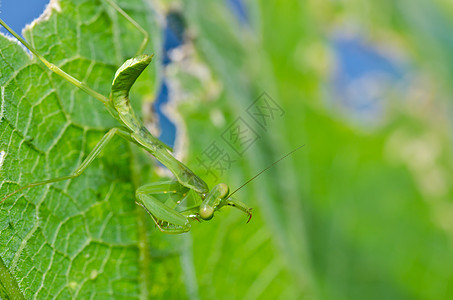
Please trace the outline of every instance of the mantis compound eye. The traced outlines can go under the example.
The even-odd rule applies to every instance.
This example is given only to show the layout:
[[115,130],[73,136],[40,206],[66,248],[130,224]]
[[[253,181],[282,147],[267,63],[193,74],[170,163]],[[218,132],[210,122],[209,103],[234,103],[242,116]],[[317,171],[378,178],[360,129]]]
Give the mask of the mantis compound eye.
[[218,198],[224,198],[228,195],[229,191],[229,188],[227,184],[221,183],[215,187],[219,193]]
[[200,217],[204,220],[209,220],[213,218],[214,212],[214,208],[206,204],[205,205],[201,205],[200,208],[199,213]]

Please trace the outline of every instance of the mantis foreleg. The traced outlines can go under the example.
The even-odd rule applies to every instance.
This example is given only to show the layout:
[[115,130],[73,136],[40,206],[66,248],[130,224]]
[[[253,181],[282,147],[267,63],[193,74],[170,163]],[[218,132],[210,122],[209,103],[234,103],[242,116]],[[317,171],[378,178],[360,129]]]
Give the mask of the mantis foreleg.
[[[181,185],[178,181],[166,181],[164,182],[158,182],[145,185],[137,189],[136,193],[137,203],[147,211],[154,221],[159,230],[166,233],[181,233],[189,231],[191,226],[190,227],[189,219],[183,214],[174,209],[180,202],[184,200],[190,189]],[[165,203],[156,197],[154,197],[160,194],[166,194],[177,197],[178,201],[174,202],[165,201]]]

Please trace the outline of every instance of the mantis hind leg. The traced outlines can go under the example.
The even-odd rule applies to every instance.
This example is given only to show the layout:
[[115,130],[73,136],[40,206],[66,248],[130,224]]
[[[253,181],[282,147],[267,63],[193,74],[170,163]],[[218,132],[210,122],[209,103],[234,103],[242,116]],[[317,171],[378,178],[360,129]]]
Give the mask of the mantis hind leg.
[[113,128],[107,132],[97,144],[85,159],[77,168],[73,173],[69,175],[28,184],[11,193],[10,193],[5,196],[0,200],[0,204],[10,197],[17,193],[26,189],[38,186],[45,185],[53,183],[72,179],[77,177],[81,175],[86,168],[96,159],[101,152],[111,140],[115,134],[117,134],[124,138],[129,134],[117,128]]
[[[54,64],[50,62],[46,59],[30,44],[13,30],[0,18],[0,24],[22,44],[31,52],[51,71],[55,73],[78,88],[79,88],[96,99],[100,101],[105,105],[108,105],[110,102],[109,98],[108,98],[89,87],[89,86],[78,79],[67,73]],[[149,36],[147,32],[133,19],[112,0],[102,0],[112,7],[125,18],[144,35],[143,40],[136,54],[142,54],[145,49],[147,44],[149,40]]]
[[122,9],[112,0],[102,0],[105,2],[118,12],[120,14],[136,28],[143,34],[143,39],[138,50],[137,49],[136,55],[144,54],[143,53],[149,41],[149,35],[147,31],[142,27],[131,17]]
[[[152,218],[159,230],[166,233],[182,233],[187,232],[191,229],[189,218],[191,218],[175,210],[176,206],[182,201],[184,200],[190,190],[176,181],[165,181],[145,185],[137,189],[136,194],[137,199],[136,203],[144,208]],[[159,198],[159,195],[166,195],[165,200]]]
[[76,78],[65,72],[57,66],[50,62],[46,59],[33,47],[24,39],[8,26],[4,21],[0,19],[0,24],[11,34],[17,39],[44,64],[51,71],[55,73],[75,86],[86,92],[88,94],[92,96],[106,105],[111,101],[106,97],[92,89],[87,85]]

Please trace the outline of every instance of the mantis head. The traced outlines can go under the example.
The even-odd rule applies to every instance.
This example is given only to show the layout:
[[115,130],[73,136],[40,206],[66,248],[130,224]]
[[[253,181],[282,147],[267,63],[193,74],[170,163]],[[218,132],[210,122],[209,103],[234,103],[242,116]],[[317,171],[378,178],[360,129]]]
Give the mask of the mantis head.
[[249,208],[243,203],[229,197],[229,186],[223,183],[220,183],[215,186],[206,196],[199,208],[198,215],[204,220],[209,220],[213,218],[214,212],[218,210],[225,205],[229,205],[237,208],[241,210],[249,216],[248,223],[252,217],[251,208]]

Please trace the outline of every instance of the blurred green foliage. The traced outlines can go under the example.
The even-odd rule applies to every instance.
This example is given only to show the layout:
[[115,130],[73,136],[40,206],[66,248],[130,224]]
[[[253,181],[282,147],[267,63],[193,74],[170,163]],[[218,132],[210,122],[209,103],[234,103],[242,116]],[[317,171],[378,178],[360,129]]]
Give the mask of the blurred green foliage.
[[[195,299],[449,299],[453,297],[453,275],[451,247],[453,215],[451,180],[450,86],[452,65],[451,18],[453,7],[449,1],[285,1],[245,1],[248,22],[240,22],[225,1],[154,1],[145,5],[138,1],[118,1],[121,6],[151,32],[152,42],[147,50],[156,54],[155,68],[140,79],[132,97],[137,110],[153,98],[163,76],[169,81],[170,93],[169,116],[178,124],[177,154],[212,187],[219,180],[235,188],[283,155],[302,144],[307,145],[234,195],[255,209],[250,224],[238,211],[225,209],[209,222],[194,223],[191,233],[173,237],[158,232],[146,214],[133,203],[135,187],[158,178],[151,160],[135,147],[118,139],[81,177],[70,182],[26,191],[0,205],[0,268],[0,297],[20,291],[26,298],[73,297]],[[113,122],[98,104],[45,70],[40,63],[30,61],[15,43],[0,37],[2,99],[0,149],[7,153],[1,169],[1,196],[21,184],[69,173]],[[61,11],[24,34],[43,55],[106,95],[115,70],[138,46],[141,35],[100,1],[61,1]],[[401,76],[384,84],[376,76],[344,86],[334,84],[343,71],[336,41],[340,39],[360,41],[401,68]],[[169,10],[181,13],[187,25],[185,44],[174,52],[174,62],[163,68],[160,35],[163,17]],[[245,143],[240,156],[224,139],[239,117],[260,137],[252,144]],[[235,161],[223,172],[207,173],[199,161],[214,142]],[[268,119],[263,128],[249,113],[264,92],[285,112]],[[348,89],[359,94],[358,99],[366,101],[369,81],[379,88],[371,106],[381,108],[369,114],[348,104]]]

